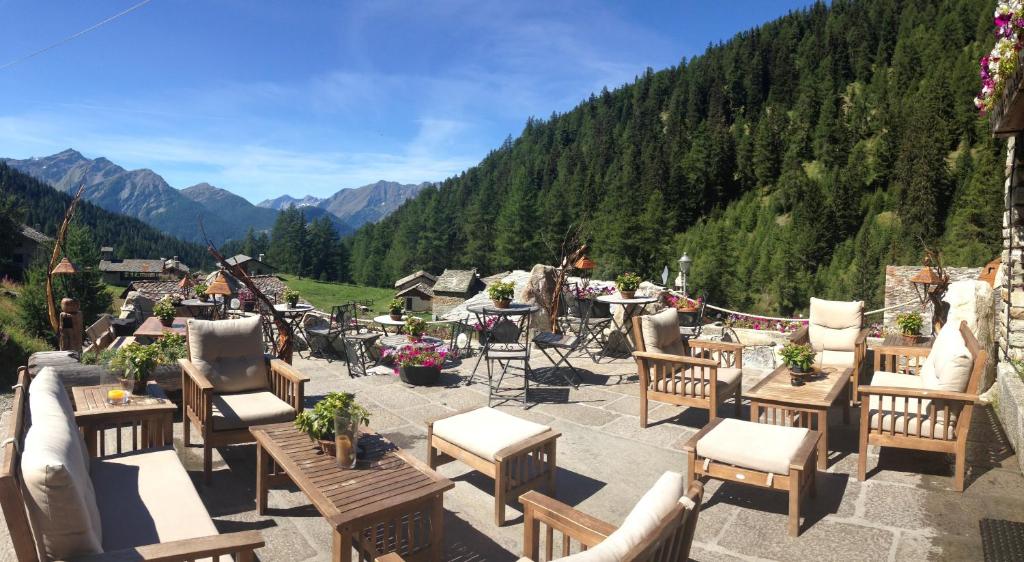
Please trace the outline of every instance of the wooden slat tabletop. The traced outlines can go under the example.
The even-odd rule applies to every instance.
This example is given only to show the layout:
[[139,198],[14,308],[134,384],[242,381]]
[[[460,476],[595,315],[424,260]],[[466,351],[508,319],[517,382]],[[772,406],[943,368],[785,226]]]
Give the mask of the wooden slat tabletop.
[[[139,396],[133,395],[131,400],[128,404],[120,405],[113,405],[107,402],[106,397],[109,390],[122,388],[117,384],[107,384],[109,385],[86,386],[72,387],[72,393],[76,412],[80,414],[85,413],[121,413],[127,411],[150,410],[166,410],[173,411],[177,408],[174,403],[162,396]],[[160,391],[158,387],[152,390]]]
[[452,489],[455,485],[378,434],[362,433],[359,443],[364,449],[363,457],[354,468],[343,468],[333,457],[325,455],[313,441],[290,422],[252,427],[251,431],[257,441],[308,497],[321,514],[338,529],[352,524],[363,518],[403,504],[416,501]]
[[164,326],[157,317],[151,316],[143,321],[143,323],[137,328],[133,334],[136,337],[142,337],[159,338],[168,333],[174,333],[180,335],[186,335],[186,327],[187,317],[176,317],[170,326]]
[[827,367],[816,368],[823,375],[806,381],[803,386],[791,386],[789,369],[785,364],[776,369],[748,391],[743,393],[744,397],[754,401],[768,401],[778,403],[823,407],[827,407],[834,403],[836,399],[849,382],[852,372],[850,368],[842,369]]

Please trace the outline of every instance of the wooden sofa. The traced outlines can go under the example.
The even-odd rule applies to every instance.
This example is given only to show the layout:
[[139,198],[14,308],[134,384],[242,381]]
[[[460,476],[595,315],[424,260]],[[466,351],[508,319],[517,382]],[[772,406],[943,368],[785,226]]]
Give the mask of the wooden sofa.
[[904,365],[903,372],[876,371],[871,384],[858,387],[862,398],[859,444],[858,479],[865,481],[868,446],[892,447],[955,454],[954,490],[962,492],[964,488],[966,444],[974,406],[978,401],[978,386],[989,355],[983,350],[965,321],[959,325],[947,324],[942,328],[931,349],[910,347],[881,348],[875,352],[892,358],[893,371]]
[[694,339],[684,341],[679,331],[678,314],[675,309],[667,309],[656,314],[634,317],[632,321],[636,350],[633,355],[636,362],[640,386],[640,426],[645,429],[648,424],[648,405],[651,400],[676,405],[708,409],[710,421],[716,419],[718,406],[730,397],[734,398],[735,415],[739,416],[741,411],[742,373],[742,344]]
[[[109,455],[102,449],[91,459],[76,425],[71,402],[55,370],[46,367],[31,381],[23,369],[14,393],[12,421],[4,436],[0,466],[0,502],[13,544],[15,559],[21,562],[58,559],[75,561],[146,560],[172,562],[233,555],[236,561],[253,561],[253,551],[265,544],[258,530],[219,535],[173,448],[140,446],[131,452]],[[144,420],[127,421],[134,436]]]
[[178,360],[182,371],[183,441],[186,447],[190,446],[192,426],[198,430],[203,439],[204,457],[204,482],[209,483],[212,475],[212,447],[253,442],[249,426],[292,421],[304,408],[304,385],[308,378],[283,361],[263,355],[260,316],[233,320],[208,321],[189,319],[187,325],[187,346],[190,358]]

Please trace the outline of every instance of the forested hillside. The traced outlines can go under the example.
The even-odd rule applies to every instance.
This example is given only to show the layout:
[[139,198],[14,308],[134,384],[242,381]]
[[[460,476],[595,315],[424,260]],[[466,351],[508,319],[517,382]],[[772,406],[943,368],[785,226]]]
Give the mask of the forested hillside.
[[[202,246],[182,241],[163,233],[139,220],[105,210],[88,202],[81,201],[76,212],[76,221],[88,228],[97,244],[114,246],[116,255],[123,258],[169,258],[175,255],[191,267],[211,268],[213,260]],[[64,216],[65,211],[72,197],[0,162],[0,192],[13,198],[23,215],[20,219],[30,226],[35,226],[48,235],[54,236]]]
[[362,227],[351,240],[351,272],[356,282],[383,286],[418,268],[437,272],[446,267],[476,267],[484,274],[556,261],[558,243],[571,224],[585,223],[600,278],[632,269],[653,280],[685,250],[694,257],[693,284],[717,303],[785,314],[804,308],[810,294],[881,302],[884,265],[920,262],[922,242],[942,249],[946,265],[981,265],[998,255],[1001,218],[1001,150],[971,103],[978,87],[977,60],[991,47],[994,0],[835,0],[830,7],[821,3],[741,34],[675,67],[656,72],[648,69],[630,85],[595,94],[569,113],[528,121],[520,137],[509,140],[473,168],[423,192],[380,223]]

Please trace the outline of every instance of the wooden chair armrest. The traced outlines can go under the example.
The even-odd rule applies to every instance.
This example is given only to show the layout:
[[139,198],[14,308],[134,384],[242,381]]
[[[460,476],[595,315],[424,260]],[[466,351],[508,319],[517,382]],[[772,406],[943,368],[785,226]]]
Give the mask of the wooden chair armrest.
[[[552,528],[590,548],[598,544],[618,528],[611,524],[571,507],[566,504],[535,491],[530,491],[518,497],[526,511]],[[528,520],[524,522],[524,529],[528,528],[533,522]]]
[[177,361],[182,368],[184,373],[188,375],[189,377],[198,388],[204,392],[212,391],[214,387],[210,381],[200,372],[190,360],[182,358]]
[[278,358],[271,358],[269,361],[269,367],[273,372],[282,376],[288,379],[295,384],[302,384],[310,380],[308,376],[304,375],[293,367],[293,366]]
[[804,325],[792,334],[789,339],[790,343],[800,344],[809,343],[809,326]]
[[259,531],[243,531],[232,533],[180,540],[88,555],[72,558],[68,562],[135,562],[139,561],[156,562],[180,562],[244,552],[249,553],[266,545]]
[[[810,429],[803,439],[794,456],[795,459],[802,459],[807,458],[811,451],[815,451],[821,435],[819,431],[811,430]],[[790,470],[801,470],[805,468],[804,466],[796,463],[791,463]]]
[[855,345],[860,346],[866,344],[866,340],[870,332],[870,328],[864,328],[859,332],[855,341]]
[[693,453],[696,449],[697,442],[713,429],[726,418],[718,418],[706,425],[694,435],[687,442],[683,447],[683,451],[687,453]]
[[404,562],[404,558],[402,558],[399,554],[395,552],[391,552],[376,558],[375,557],[375,562]]
[[876,355],[893,355],[901,357],[926,357],[931,353],[931,348],[923,348],[915,346],[883,345],[879,345],[872,348]]
[[713,359],[697,358],[693,357],[658,353],[637,351],[633,353],[634,358],[673,363],[686,366],[718,367],[719,363]]
[[513,456],[516,453],[536,447],[547,441],[558,438],[562,433],[550,430],[535,436],[511,446],[507,447],[496,452],[494,456],[495,461],[501,462],[507,457]]
[[962,402],[976,404],[979,400],[979,395],[960,392],[896,387],[887,387],[879,386],[861,385],[857,388],[859,394],[894,396],[901,397]]
[[703,349],[724,351],[728,352],[743,353],[744,345],[740,343],[694,339],[687,342],[689,346]]

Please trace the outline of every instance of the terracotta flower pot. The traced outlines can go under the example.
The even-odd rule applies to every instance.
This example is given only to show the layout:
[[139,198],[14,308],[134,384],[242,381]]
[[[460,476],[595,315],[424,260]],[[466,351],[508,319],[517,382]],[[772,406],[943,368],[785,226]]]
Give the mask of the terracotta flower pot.
[[290,308],[296,308],[298,304],[298,298],[294,298],[296,299],[290,299],[286,302]]
[[389,315],[391,320],[396,321],[400,321],[402,320],[402,316],[401,312],[396,313],[392,311]]
[[174,317],[160,317],[159,319],[161,324],[164,326],[168,327],[172,326],[174,321]]
[[496,308],[501,309],[508,309],[511,303],[511,299],[501,299],[499,300],[492,300],[492,302]]
[[921,335],[913,334],[901,334],[901,339],[905,345],[916,345],[920,340]]
[[619,290],[620,296],[624,299],[631,299],[635,298],[636,291],[631,291]]
[[441,367],[413,366],[404,366],[399,369],[400,379],[405,383],[418,386],[430,386],[436,384],[440,377],[441,371]]

